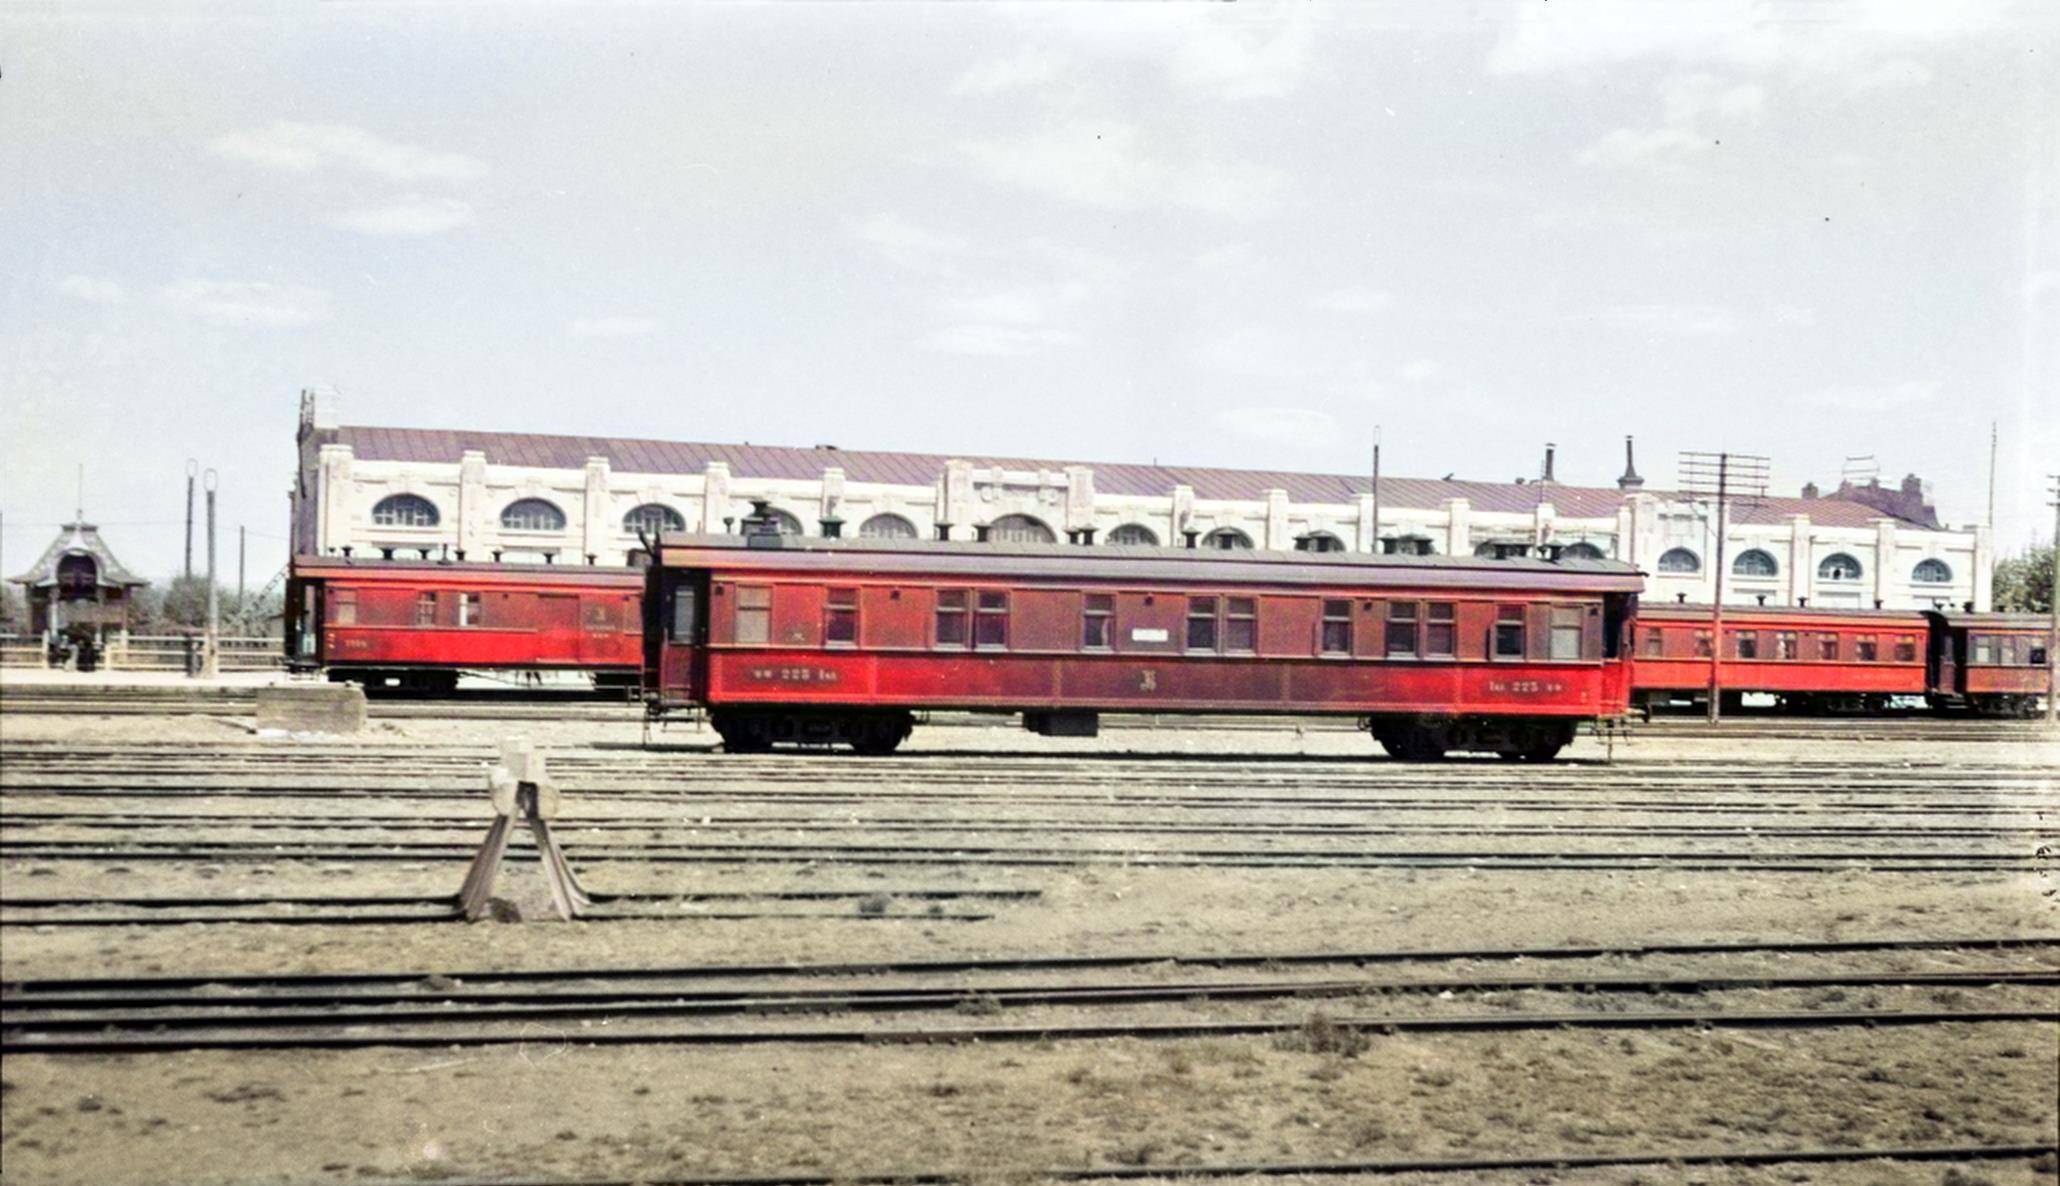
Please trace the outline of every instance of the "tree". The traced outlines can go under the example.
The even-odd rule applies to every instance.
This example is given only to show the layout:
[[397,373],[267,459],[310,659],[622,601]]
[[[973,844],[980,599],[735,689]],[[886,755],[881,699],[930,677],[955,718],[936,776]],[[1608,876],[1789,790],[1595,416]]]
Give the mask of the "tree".
[[28,630],[28,616],[26,600],[18,586],[10,582],[0,582],[0,633],[18,633]]
[[2031,548],[2025,556],[2000,560],[1995,566],[1993,582],[1994,608],[2000,612],[2050,613],[2053,603],[2053,546]]
[[[138,591],[135,604],[137,618],[149,633],[170,633],[204,629],[207,621],[207,582],[203,576],[175,576],[161,585]],[[248,591],[243,598],[250,603],[246,609],[233,589],[218,586],[217,599],[221,630],[226,635],[245,633],[265,634],[283,609],[283,594],[275,589],[261,600],[256,590]]]

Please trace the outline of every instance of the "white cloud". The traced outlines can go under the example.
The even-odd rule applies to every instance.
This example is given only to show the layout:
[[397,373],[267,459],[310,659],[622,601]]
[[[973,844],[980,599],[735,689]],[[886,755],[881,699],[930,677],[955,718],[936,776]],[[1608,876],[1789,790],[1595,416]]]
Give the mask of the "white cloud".
[[1253,406],[1229,409],[1217,413],[1213,421],[1224,431],[1254,440],[1306,446],[1314,441],[1325,441],[1335,438],[1339,430],[1336,418],[1325,412],[1302,408]]
[[1894,383],[1875,385],[1839,385],[1818,390],[1803,397],[1808,404],[1847,413],[1874,414],[1900,410],[1935,401],[1940,396],[1936,382],[1911,380]]
[[468,203],[452,199],[409,195],[390,203],[340,212],[327,219],[328,225],[365,234],[418,236],[438,234],[474,222],[474,208]]
[[487,166],[477,158],[388,141],[362,128],[338,124],[312,124],[281,120],[263,128],[227,133],[209,142],[208,148],[219,155],[282,171],[308,173],[333,166],[349,168],[398,181],[465,181],[485,174]]
[[1661,124],[1649,129],[1617,128],[1581,154],[1580,163],[1620,167],[1644,165],[1677,159],[1712,147],[1724,135],[1738,127],[1757,123],[1765,112],[1766,90],[1756,83],[1731,83],[1705,72],[1670,76],[1661,86]]
[[975,296],[952,298],[945,302],[946,311],[966,320],[1005,323],[1019,325],[1043,325],[1067,308],[1076,305],[1087,296],[1087,286],[1076,281],[1056,284],[997,290]]
[[1384,312],[1393,306],[1395,299],[1391,292],[1364,287],[1351,287],[1321,294],[1310,300],[1310,307],[1319,310],[1354,315],[1369,315]]
[[1281,9],[1286,19],[1271,21],[1252,19],[1219,19],[1200,23],[1175,49],[1168,68],[1173,83],[1186,89],[1213,93],[1233,99],[1285,96],[1299,89],[1310,75],[1316,46],[1314,8]]
[[327,319],[330,315],[330,294],[324,290],[301,286],[279,285],[266,282],[189,279],[163,287],[157,295],[165,305],[184,315],[217,324],[244,327],[281,328],[303,326]]
[[1738,327],[1737,317],[1728,310],[1708,305],[1654,305],[1615,306],[1596,310],[1580,318],[1609,327],[1641,332],[1656,336],[1693,337],[1715,337],[1734,333]]
[[965,251],[969,245],[964,237],[932,231],[890,214],[882,213],[850,225],[850,231],[858,240],[876,249],[897,265],[917,271],[950,271],[952,258]]
[[1816,309],[1810,307],[1794,305],[1775,305],[1769,311],[1770,318],[1777,324],[1785,326],[1802,327],[1814,326],[1817,321]]
[[655,317],[636,315],[612,315],[574,319],[567,327],[567,332],[577,338],[625,338],[649,335],[657,331],[662,323]]
[[125,302],[127,295],[124,286],[114,280],[77,274],[65,276],[57,285],[58,290],[67,295],[95,304],[110,305]]
[[1426,358],[1420,358],[1405,364],[1400,370],[1400,377],[1407,383],[1424,383],[1443,375],[1443,368],[1436,361]]
[[1177,206],[1233,217],[1253,217],[1275,207],[1287,185],[1284,173],[1245,161],[1200,158],[1178,161],[1153,156],[1150,140],[1131,124],[1111,123],[1076,123],[1016,139],[968,142],[961,148],[990,182],[1015,186],[1065,201],[1113,209]]
[[1072,345],[1079,341],[1078,335],[1063,329],[980,323],[965,323],[942,327],[917,343],[924,349],[945,353],[999,356],[1020,356],[1055,347]]
[[1065,70],[1066,62],[1059,55],[1032,46],[1006,58],[991,60],[974,66],[958,79],[953,88],[955,93],[985,95],[1034,87],[1053,81]]

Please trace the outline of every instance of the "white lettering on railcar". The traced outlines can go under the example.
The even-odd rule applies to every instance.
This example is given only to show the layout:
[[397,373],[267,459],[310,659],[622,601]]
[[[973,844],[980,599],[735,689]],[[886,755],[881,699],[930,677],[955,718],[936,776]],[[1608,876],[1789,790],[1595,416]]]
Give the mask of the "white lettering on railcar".
[[1130,632],[1131,641],[1149,643],[1164,643],[1169,641],[1169,631],[1164,628],[1132,628]]
[[761,682],[798,683],[835,683],[840,681],[840,672],[830,668],[814,668],[802,666],[761,666],[746,669],[746,677],[751,680]]

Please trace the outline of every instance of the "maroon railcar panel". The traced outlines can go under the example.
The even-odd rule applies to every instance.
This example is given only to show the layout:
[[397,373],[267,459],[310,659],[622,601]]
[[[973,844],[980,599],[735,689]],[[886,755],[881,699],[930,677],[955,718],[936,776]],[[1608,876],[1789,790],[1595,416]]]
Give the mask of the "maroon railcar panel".
[[1625,565],[1352,556],[1197,557],[1182,550],[805,541],[750,548],[734,537],[668,538],[653,571],[654,622],[666,621],[668,588],[691,587],[708,609],[696,633],[663,639],[652,696],[660,706],[1199,712],[1275,712],[1573,719],[1621,716],[1627,708],[1630,663],[1624,649],[1640,577]]
[[641,656],[643,574],[636,570],[302,558],[294,563],[288,598],[302,619],[294,624],[300,661],[336,671],[454,671],[467,669],[581,670],[621,676],[635,675]]
[[[1927,690],[1927,620],[1920,612],[1726,606],[1723,615],[1723,650],[1718,663],[1721,687],[1728,692],[1804,693],[1831,695],[1923,695]],[[1646,604],[1639,612],[1633,685],[1638,691],[1699,692],[1710,686],[1710,607]]]

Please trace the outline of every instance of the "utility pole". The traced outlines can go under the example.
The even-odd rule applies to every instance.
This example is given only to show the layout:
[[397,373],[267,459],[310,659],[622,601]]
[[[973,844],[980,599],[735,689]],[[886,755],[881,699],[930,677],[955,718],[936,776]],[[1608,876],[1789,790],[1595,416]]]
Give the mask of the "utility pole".
[[1991,452],[1989,468],[1988,500],[1986,524],[1991,533],[1991,547],[1993,547],[1993,535],[1995,523],[1996,475],[1998,440],[1998,423],[1992,420],[1991,427]]
[[218,481],[215,469],[209,468],[204,475],[206,499],[206,544],[207,612],[203,648],[202,673],[204,678],[214,679],[219,673],[218,639],[219,635],[219,610],[216,568],[216,492]]
[[186,503],[185,526],[184,576],[189,582],[194,575],[193,558],[194,534],[193,528],[195,481],[200,467],[195,459],[189,458],[186,462]]
[[236,611],[240,622],[248,620],[248,608],[245,598],[246,527],[239,524],[238,535],[238,598],[236,604]]
[[2052,583],[2049,589],[2051,624],[2047,650],[2048,676],[2045,717],[2049,725],[2060,724],[2060,474],[2048,475],[2053,484],[2051,505],[2055,508],[2055,528],[2050,550]]
[[1728,453],[1683,452],[1680,464],[1680,484],[1685,492],[1713,498],[1716,504],[1716,533],[1712,559],[1714,583],[1711,615],[1708,720],[1713,725],[1721,720],[1721,663],[1725,647],[1722,614],[1729,504],[1735,497],[1756,501],[1765,497],[1768,480],[1769,460],[1763,456]]
[[1383,552],[1380,528],[1381,499],[1380,493],[1381,453],[1381,428],[1377,424],[1374,428],[1371,459],[1371,535],[1373,552],[1377,555]]

